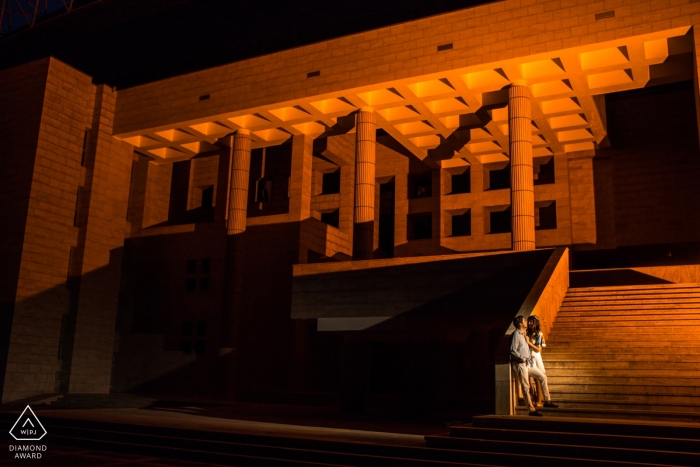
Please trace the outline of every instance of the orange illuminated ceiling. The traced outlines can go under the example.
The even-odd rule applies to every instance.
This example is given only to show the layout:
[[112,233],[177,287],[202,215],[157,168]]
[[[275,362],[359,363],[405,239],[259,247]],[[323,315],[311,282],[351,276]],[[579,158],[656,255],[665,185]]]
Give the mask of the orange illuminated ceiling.
[[[421,159],[426,159],[429,150],[437,147],[458,128],[466,124],[470,129],[469,141],[453,156],[484,163],[508,160],[507,109],[502,90],[514,81],[525,81],[532,93],[533,141],[534,157],[590,149],[603,142],[606,135],[604,102],[600,95],[692,77],[685,62],[673,59],[692,52],[692,42],[688,35],[688,26],[613,41],[467,67],[439,73],[413,77],[249,109],[233,109],[228,113],[194,121],[184,121],[174,125],[115,135],[161,163],[189,159],[198,153],[213,149],[217,140],[241,128],[251,130],[254,148],[279,144],[294,135],[317,137],[336,125],[339,117],[344,117],[362,107],[373,107],[378,115],[378,125]],[[476,113],[482,107],[489,111]]]

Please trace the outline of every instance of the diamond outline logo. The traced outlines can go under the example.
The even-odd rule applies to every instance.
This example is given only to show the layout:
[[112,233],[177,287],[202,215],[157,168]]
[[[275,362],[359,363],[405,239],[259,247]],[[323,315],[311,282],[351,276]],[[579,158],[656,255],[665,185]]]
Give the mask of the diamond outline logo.
[[[20,441],[39,441],[47,434],[47,430],[43,426],[36,415],[32,410],[28,404],[27,406],[12,427],[9,432],[15,440]],[[25,415],[28,410],[32,416],[43,432],[40,436],[36,437],[24,438],[19,438],[12,432]],[[34,426],[29,415],[28,414],[22,428],[26,425],[27,421],[34,427]]]

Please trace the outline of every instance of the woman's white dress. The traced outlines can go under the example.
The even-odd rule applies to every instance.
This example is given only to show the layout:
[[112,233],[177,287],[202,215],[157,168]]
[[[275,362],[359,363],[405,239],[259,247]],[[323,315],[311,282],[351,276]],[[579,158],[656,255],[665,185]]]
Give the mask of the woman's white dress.
[[[531,348],[531,357],[530,366],[536,367],[544,373],[546,373],[542,358],[541,353]],[[542,332],[539,332],[539,339],[541,343],[542,348],[547,347]]]

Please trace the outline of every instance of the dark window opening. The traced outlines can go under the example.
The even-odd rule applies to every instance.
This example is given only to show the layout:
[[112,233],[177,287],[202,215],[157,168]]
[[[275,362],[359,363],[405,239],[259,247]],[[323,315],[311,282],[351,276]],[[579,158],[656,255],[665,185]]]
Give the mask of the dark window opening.
[[408,214],[408,240],[413,240],[432,239],[432,213],[422,213],[418,214]]
[[192,342],[188,340],[184,340],[180,342],[180,349],[183,353],[187,354],[191,354],[192,352]]
[[272,195],[272,180],[268,178],[264,178],[258,181],[256,198],[256,202],[270,202]]
[[538,207],[538,221],[535,228],[537,230],[549,230],[557,228],[556,205],[556,201],[553,201],[547,206]]
[[195,344],[195,352],[198,356],[199,355],[206,353],[206,341],[196,341]]
[[88,135],[88,130],[84,130],[84,136],[82,149],[81,156],[81,166],[83,167],[85,166],[86,156],[87,147]]
[[512,228],[511,225],[511,208],[502,211],[498,211],[490,212],[490,233],[494,234],[501,233],[510,233]]
[[192,291],[196,290],[196,282],[197,282],[195,278],[187,278],[185,281],[185,290],[188,291]]
[[197,321],[196,328],[196,335],[199,336],[205,336],[207,333],[207,322],[205,321]]
[[409,198],[423,198],[432,196],[432,172],[423,172],[425,173],[409,174],[408,181]]
[[76,196],[75,209],[74,213],[73,226],[78,226],[78,212],[82,191],[82,187],[78,187],[77,193]]
[[455,174],[451,176],[452,189],[451,192],[452,194],[467,193],[471,193],[470,186],[470,171],[468,168],[464,173],[460,174]]
[[201,259],[201,273],[206,274],[210,273],[211,265],[211,258],[205,258]]
[[539,172],[535,176],[534,181],[534,185],[540,185],[551,184],[555,183],[554,158],[552,156],[548,162],[539,166]]
[[202,189],[201,200],[201,208],[213,208],[214,190],[214,186],[209,186],[209,187]]
[[395,218],[395,184],[392,180],[392,182],[380,184],[379,218],[378,247],[378,256],[381,258],[394,258],[394,252]]
[[463,236],[471,236],[471,211],[469,210],[463,214],[459,215],[452,215],[452,237]]
[[210,280],[211,279],[207,277],[205,278],[201,278],[200,281],[200,291],[207,291],[209,288]]
[[197,270],[196,264],[198,260],[192,259],[186,261],[186,273],[189,274],[196,274]]
[[502,169],[489,171],[489,190],[493,190],[510,188],[511,182],[510,165],[508,165]]
[[339,210],[337,209],[333,211],[325,213],[321,213],[321,221],[338,229],[339,225]]
[[182,335],[185,336],[191,336],[193,331],[193,325],[192,321],[183,321],[182,324]]
[[340,193],[340,168],[334,172],[330,173],[324,173],[322,180],[322,193],[320,193],[324,195],[329,194],[335,194]]

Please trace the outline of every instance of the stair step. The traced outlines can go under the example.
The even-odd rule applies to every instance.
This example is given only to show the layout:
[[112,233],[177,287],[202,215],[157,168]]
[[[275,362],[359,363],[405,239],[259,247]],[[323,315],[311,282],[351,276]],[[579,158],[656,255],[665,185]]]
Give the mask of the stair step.
[[569,288],[569,293],[594,292],[609,292],[646,290],[655,291],[686,290],[696,288],[700,288],[700,284],[696,283],[685,283],[683,284],[655,284],[633,285],[598,286],[586,287],[573,287]]
[[[662,421],[672,421],[694,423],[700,423],[700,413],[695,414],[657,410],[623,410],[596,408],[586,409],[552,409],[538,408],[537,410],[547,417],[571,417],[594,418],[608,419],[631,420]],[[518,407],[515,414],[522,415],[527,415],[528,411],[527,407]]]
[[660,451],[691,452],[700,452],[700,441],[696,440],[655,437],[630,436],[626,435],[590,433],[573,433],[554,431],[545,431],[521,429],[483,428],[472,426],[461,425],[450,427],[450,436],[458,438],[484,439],[509,441],[514,440],[530,443],[540,443],[545,439],[547,443],[556,444],[579,444],[585,446],[591,446],[625,448],[637,449],[642,446],[646,449]]
[[604,308],[621,309],[628,308],[633,310],[640,306],[645,305],[650,309],[671,310],[677,309],[690,310],[695,310],[700,309],[700,300],[689,301],[687,300],[670,300],[666,299],[662,300],[636,299],[638,300],[591,300],[563,301],[560,307],[560,311],[564,312],[571,311],[581,308],[594,310]]
[[[622,350],[629,349],[637,349],[638,352],[643,352],[648,353],[673,350],[674,344],[669,344],[664,346],[660,346],[660,342],[655,342],[631,339],[627,340],[621,339],[614,339],[612,335],[606,340],[587,340],[572,338],[568,340],[555,341],[554,336],[550,336],[546,349],[575,349],[579,352],[584,352],[588,350],[593,346],[600,350],[613,348]],[[688,344],[682,351],[689,352],[697,353],[700,349],[700,343],[692,343],[692,345]],[[675,341],[683,343],[682,339]]]
[[[564,433],[575,433],[604,434],[622,436],[637,436],[695,440],[700,439],[700,424],[632,421],[618,420],[602,421],[597,419],[575,418],[568,419],[564,418],[556,419],[521,417],[516,417],[504,415],[486,415],[484,416],[475,416],[472,421],[474,427],[501,429],[515,429],[537,431],[552,431]],[[543,409],[543,412],[549,412],[549,409]],[[550,409],[554,411],[559,409]]]
[[700,386],[700,378],[694,377],[681,377],[677,376],[671,377],[655,377],[651,376],[647,377],[620,376],[616,375],[604,376],[600,375],[592,376],[574,376],[570,375],[564,376],[547,375],[548,381],[552,384],[612,384],[629,385],[650,387],[661,386],[677,387],[692,386]]
[[652,370],[689,370],[687,363],[662,361],[597,361],[559,360],[553,361],[546,354],[544,361],[548,374],[556,369],[561,369],[567,371],[571,369],[578,370],[588,369],[593,370],[639,370],[643,371]]
[[679,309],[696,311],[700,310],[700,306],[696,303],[667,303],[669,302],[653,304],[653,303],[648,304],[642,303],[612,303],[608,302],[600,305],[592,305],[584,304],[572,306],[566,305],[563,304],[561,308],[564,312],[571,311],[593,311],[603,309],[611,311],[624,310],[628,309],[632,310],[669,311],[673,311]]
[[644,449],[630,449],[611,447],[589,446],[577,444],[556,444],[545,438],[534,442],[525,442],[517,438],[509,440],[497,440],[460,437],[428,436],[426,440],[428,446],[449,449],[461,449],[471,451],[487,451],[522,455],[555,457],[604,461],[615,461],[623,458],[626,462],[647,463],[664,465],[700,465],[700,454],[685,452],[659,451]]
[[[626,352],[621,349],[612,354],[606,349],[589,349],[585,351],[573,351],[552,346],[548,346],[543,356],[546,367],[547,362],[560,361],[627,361],[634,362],[639,361],[700,363],[700,349],[682,349],[683,354],[657,354],[648,352],[640,353],[634,349],[630,349]],[[694,350],[694,353],[689,353]]]
[[577,391],[565,392],[560,389],[556,391],[557,401],[568,401],[591,402],[603,401],[606,403],[610,402],[637,403],[651,405],[700,405],[700,394],[694,396],[672,395],[629,394],[614,394],[608,393],[600,395],[592,394],[587,392]]
[[618,377],[631,378],[666,379],[679,378],[689,378],[698,380],[700,383],[700,370],[690,368],[681,370],[675,369],[607,369],[585,368],[571,368],[567,369],[559,368],[547,368],[547,374],[548,378],[566,377],[593,378]]
[[645,395],[658,397],[668,395],[689,397],[696,396],[700,396],[700,387],[683,385],[677,386],[651,385],[626,385],[615,382],[606,381],[578,383],[569,381],[560,381],[558,382],[548,382],[548,387],[554,399],[558,393],[585,392],[590,394],[607,395],[605,394],[616,395],[620,394],[641,395]]
[[652,314],[645,311],[634,310],[626,311],[595,310],[586,312],[560,312],[556,319],[556,324],[565,323],[567,324],[584,320],[588,323],[602,321],[612,323],[622,326],[626,326],[629,321],[630,326],[638,326],[640,321],[644,320],[652,323],[656,325],[664,325],[669,322],[684,326],[695,321],[700,320],[700,312],[687,313],[680,311],[675,313],[669,312],[660,314],[656,313]]
[[642,329],[653,327],[660,327],[667,328],[671,327],[684,328],[687,326],[693,326],[700,321],[700,313],[689,315],[669,314],[669,318],[661,318],[640,313],[640,314],[587,313],[586,315],[580,316],[565,314],[561,316],[557,316],[556,323],[552,329],[562,330],[568,327],[594,326],[596,323],[605,324],[605,328],[633,328],[638,327]]
[[600,298],[604,300],[614,300],[643,299],[648,298],[654,300],[665,298],[674,299],[678,298],[685,299],[700,299],[700,288],[692,290],[676,291],[647,291],[635,293],[631,292],[617,292],[597,293],[593,292],[585,293],[567,292],[564,301],[586,300],[588,299],[597,300]]
[[[657,345],[672,341],[684,341],[691,339],[700,334],[700,327],[665,327],[661,326],[655,327],[638,327],[643,321],[639,321],[637,327],[601,326],[596,328],[594,332],[583,332],[579,329],[575,329],[571,327],[553,328],[550,334],[550,341],[555,337],[564,339],[570,338],[585,342],[595,342],[605,338],[606,341],[613,340],[618,341],[623,340],[648,339],[652,340]],[[700,341],[694,342],[695,346],[700,346]]]
[[591,410],[606,409],[641,411],[657,411],[661,410],[665,412],[680,413],[686,413],[695,416],[700,416],[700,406],[689,404],[680,404],[668,402],[661,404],[654,404],[639,402],[624,402],[617,400],[607,400],[601,397],[595,400],[575,399],[561,398],[557,397],[556,403],[560,408],[567,409],[582,409]]

